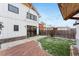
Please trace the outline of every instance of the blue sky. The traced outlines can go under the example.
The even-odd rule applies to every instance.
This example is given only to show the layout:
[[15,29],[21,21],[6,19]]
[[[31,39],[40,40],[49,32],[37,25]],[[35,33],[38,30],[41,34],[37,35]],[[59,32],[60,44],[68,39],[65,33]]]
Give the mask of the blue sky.
[[74,22],[76,21],[74,20],[66,20],[68,21],[63,20],[63,18],[61,14],[57,4],[55,3],[33,3],[33,4],[37,9],[41,16],[41,19],[40,17],[39,22],[44,22],[48,25],[57,26],[68,26],[72,27]]

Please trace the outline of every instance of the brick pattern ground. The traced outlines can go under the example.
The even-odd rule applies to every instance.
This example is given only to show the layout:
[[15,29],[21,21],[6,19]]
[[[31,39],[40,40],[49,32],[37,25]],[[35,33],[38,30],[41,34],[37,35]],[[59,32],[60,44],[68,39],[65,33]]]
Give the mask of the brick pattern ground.
[[5,50],[0,51],[0,56],[48,56],[49,54],[45,51],[39,47],[38,43],[35,41],[32,41],[22,44],[16,46]]

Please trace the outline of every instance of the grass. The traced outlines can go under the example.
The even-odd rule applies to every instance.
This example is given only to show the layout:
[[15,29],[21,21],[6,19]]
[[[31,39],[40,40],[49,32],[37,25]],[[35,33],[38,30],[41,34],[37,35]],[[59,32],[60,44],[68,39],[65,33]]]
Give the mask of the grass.
[[48,51],[48,53],[52,54],[50,55],[61,56],[69,56],[70,54],[70,45],[76,44],[75,43],[75,41],[70,40],[63,38],[49,37],[45,37],[47,38],[43,38],[38,40],[41,44],[43,48],[47,51]]

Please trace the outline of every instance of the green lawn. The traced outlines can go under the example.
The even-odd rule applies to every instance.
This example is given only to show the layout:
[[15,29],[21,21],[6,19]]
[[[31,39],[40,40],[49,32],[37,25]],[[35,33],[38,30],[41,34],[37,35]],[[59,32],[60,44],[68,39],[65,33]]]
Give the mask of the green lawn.
[[38,40],[42,45],[43,48],[47,51],[48,51],[48,53],[52,54],[50,55],[61,56],[69,56],[70,54],[70,45],[75,44],[75,41],[64,39],[66,38],[61,38],[49,37],[45,37],[47,38],[43,38]]

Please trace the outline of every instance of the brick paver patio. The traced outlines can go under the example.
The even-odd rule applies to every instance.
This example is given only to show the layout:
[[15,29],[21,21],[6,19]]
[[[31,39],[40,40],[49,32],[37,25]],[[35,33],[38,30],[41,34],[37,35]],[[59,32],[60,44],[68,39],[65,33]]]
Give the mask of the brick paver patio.
[[47,52],[40,48],[37,42],[32,40],[32,41],[21,44],[11,48],[4,50],[0,51],[0,55],[3,56],[48,56],[49,54]]

